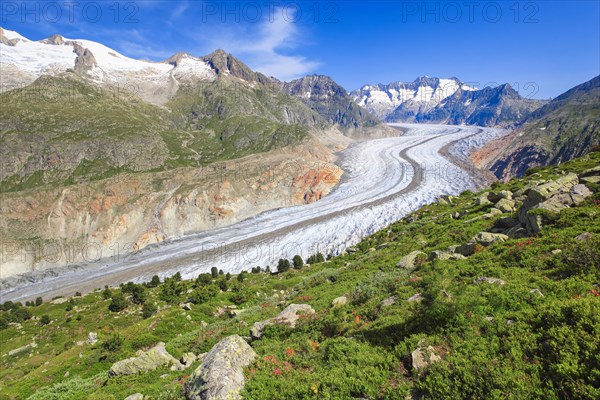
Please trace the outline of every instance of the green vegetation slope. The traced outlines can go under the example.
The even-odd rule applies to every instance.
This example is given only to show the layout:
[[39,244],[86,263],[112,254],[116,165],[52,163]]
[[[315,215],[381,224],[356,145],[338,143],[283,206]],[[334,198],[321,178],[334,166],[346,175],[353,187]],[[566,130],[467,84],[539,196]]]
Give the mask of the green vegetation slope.
[[[143,285],[127,285],[39,305],[4,304],[1,312],[0,387],[1,399],[122,399],[138,391],[153,399],[184,399],[183,386],[201,360],[183,371],[173,371],[166,367],[135,375],[108,377],[110,365],[162,341],[173,357],[208,352],[220,339],[233,334],[248,336],[253,323],[274,317],[288,304],[309,304],[317,312],[301,316],[295,328],[278,324],[266,326],[261,338],[250,343],[259,356],[245,371],[246,382],[242,394],[246,399],[405,399],[409,394],[415,398],[452,399],[556,399],[571,398],[592,399],[600,397],[600,187],[597,181],[600,153],[593,153],[561,165],[532,171],[527,177],[496,185],[484,196],[467,192],[425,207],[361,242],[347,254],[321,262],[320,257],[312,257],[308,266],[294,260],[295,267],[275,275],[257,272],[230,276],[215,269],[193,281],[181,281],[176,277]],[[510,237],[481,234],[514,225],[528,200],[549,198],[568,202],[577,196],[573,190],[559,193],[565,182],[574,182],[573,173],[594,193],[570,207],[559,207],[559,203],[540,203],[526,214],[544,225],[536,234],[513,230]],[[438,251],[463,244],[466,256]],[[90,331],[98,334],[98,343],[86,344]],[[424,252],[410,260],[404,256],[416,251]],[[280,262],[283,270],[291,264]]]

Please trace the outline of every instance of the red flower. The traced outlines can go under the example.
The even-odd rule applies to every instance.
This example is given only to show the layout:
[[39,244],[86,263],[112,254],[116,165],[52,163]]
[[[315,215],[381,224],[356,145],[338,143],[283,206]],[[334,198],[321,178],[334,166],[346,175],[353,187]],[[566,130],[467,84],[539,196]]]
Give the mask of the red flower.
[[269,355],[265,357],[264,360],[268,362],[270,361],[271,362],[274,364],[277,364],[277,361],[275,357],[271,355]]
[[593,289],[592,290],[591,288],[590,293],[597,297],[598,295],[599,297],[599,292],[597,290]]
[[282,373],[282,371],[278,368],[276,368],[273,372],[274,375],[281,375]]
[[290,357],[294,356],[296,354],[295,350],[291,348],[287,348],[285,351],[286,355]]

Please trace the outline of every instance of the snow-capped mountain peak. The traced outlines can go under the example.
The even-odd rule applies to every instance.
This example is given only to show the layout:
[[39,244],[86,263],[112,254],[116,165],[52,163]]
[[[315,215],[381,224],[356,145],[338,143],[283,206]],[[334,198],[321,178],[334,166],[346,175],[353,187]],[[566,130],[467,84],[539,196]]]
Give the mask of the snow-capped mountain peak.
[[56,34],[42,40],[34,41],[28,39],[16,32],[0,28],[0,48],[2,55],[0,62],[0,77],[3,83],[1,90],[8,90],[12,88],[29,84],[42,75],[55,75],[69,71],[74,71],[97,84],[106,84],[122,87],[127,87],[151,102],[160,104],[167,100],[169,93],[164,88],[176,89],[177,85],[185,80],[204,81],[211,81],[216,78],[216,74],[207,61],[180,52],[166,61],[156,62],[134,59],[126,56],[111,48],[100,43],[84,39],[72,39]]
[[425,75],[417,78],[412,82],[394,82],[387,84],[366,84],[362,88],[351,93],[352,98],[359,104],[380,118],[384,118],[401,105],[406,103],[411,104],[418,108],[423,106],[430,107],[434,107],[448,97],[454,94],[458,89],[467,90],[475,90],[456,78],[436,78]]

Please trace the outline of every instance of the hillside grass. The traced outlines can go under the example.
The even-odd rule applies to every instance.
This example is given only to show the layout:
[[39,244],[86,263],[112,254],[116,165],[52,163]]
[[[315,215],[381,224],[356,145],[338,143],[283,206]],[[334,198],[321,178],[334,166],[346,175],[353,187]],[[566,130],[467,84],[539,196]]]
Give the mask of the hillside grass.
[[[477,195],[466,191],[449,204],[436,203],[426,206],[355,245],[357,252],[280,274],[244,273],[242,277],[219,275],[214,279],[205,275],[197,281],[170,281],[148,289],[146,303],[161,307],[156,314],[144,320],[140,306],[130,302],[124,311],[109,312],[110,296],[130,290],[126,287],[98,291],[60,303],[26,307],[36,318],[0,329],[0,399],[122,399],[138,391],[153,399],[183,399],[182,385],[199,363],[180,373],[163,369],[135,376],[107,378],[111,364],[161,340],[176,358],[186,352],[203,353],[228,334],[248,335],[252,323],[273,317],[292,302],[310,304],[317,313],[302,318],[294,329],[279,325],[267,326],[261,339],[251,343],[258,358],[246,371],[245,399],[405,399],[408,394],[434,399],[531,399],[600,399],[600,187],[589,185],[595,194],[580,205],[551,216],[549,224],[535,237],[509,240],[480,248],[467,259],[426,262],[412,274],[395,266],[400,258],[413,250],[431,251],[466,242],[477,233],[493,226],[495,219],[464,222],[487,212],[490,206],[475,206]],[[553,179],[566,172],[579,172],[600,164],[600,152],[554,167],[537,169],[524,178],[493,186],[492,190],[519,190],[542,179]],[[411,369],[411,352],[419,346],[432,346],[443,358],[421,374]],[[186,312],[177,305],[191,295],[218,284],[227,286],[228,291],[215,293]],[[102,346],[116,333],[125,339],[120,349],[107,350]],[[240,312],[234,316],[214,316],[218,307],[235,305]],[[503,279],[506,285],[474,283],[481,276]],[[12,356],[7,352],[34,341],[38,347]],[[77,345],[92,331],[98,333],[99,343]],[[346,306],[332,308],[332,300],[344,294],[348,299]],[[593,234],[587,242],[574,239],[584,231]],[[381,301],[395,295],[396,303],[383,308]],[[418,292],[424,297],[420,303],[406,301]],[[52,322],[42,326],[40,318],[47,314]],[[450,218],[455,211],[465,214],[459,219]],[[177,288],[182,294],[173,294],[168,288]],[[12,312],[1,311],[3,319]],[[531,291],[537,288],[544,296]]]
[[[164,108],[152,105],[119,88],[97,87],[87,83],[70,72],[56,77],[42,76],[31,85],[0,94],[0,140],[4,145],[0,149],[0,192],[16,192],[46,185],[56,187],[103,179],[127,172],[152,172],[183,167],[202,167],[214,162],[233,159],[299,143],[308,137],[308,129],[304,122],[313,120],[312,112],[298,101],[275,90],[265,95],[266,88],[252,90],[239,85],[229,89],[222,89],[226,82],[205,83],[195,87],[184,88]],[[296,120],[290,120],[286,111],[298,113]]]

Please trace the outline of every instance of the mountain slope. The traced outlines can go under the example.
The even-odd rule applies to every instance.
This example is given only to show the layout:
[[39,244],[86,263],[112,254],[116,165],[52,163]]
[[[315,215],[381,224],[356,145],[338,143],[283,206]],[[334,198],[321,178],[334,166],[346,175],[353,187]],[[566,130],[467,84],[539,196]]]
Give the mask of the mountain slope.
[[[589,177],[600,164],[600,152],[592,154],[559,166],[541,169],[538,175],[497,185],[494,190],[476,194],[470,192],[423,207],[403,220],[363,240],[348,253],[328,259],[302,254],[311,263],[273,275],[261,271],[233,276],[217,273],[200,275],[197,280],[181,281],[175,277],[92,292],[24,306],[7,302],[0,308],[1,347],[0,384],[4,397],[37,400],[57,398],[125,398],[137,392],[151,398],[185,399],[185,389],[198,383],[193,372],[203,365],[222,377],[213,356],[205,356],[218,342],[232,335],[245,336],[257,357],[240,372],[243,399],[356,398],[388,399],[423,398],[449,399],[468,398],[571,398],[594,399],[600,395],[597,372],[600,367],[600,303],[599,299],[600,243],[599,185],[586,183],[595,194],[552,212],[528,212],[546,221],[541,233],[520,239],[492,235],[489,231],[504,231],[519,218],[519,211],[492,214],[493,203],[484,204],[480,199],[500,198],[505,205],[510,194],[518,208],[541,194],[564,200],[571,197],[577,176]],[[161,341],[169,355],[187,362],[181,368],[150,364],[153,369],[123,376],[107,373],[115,363],[147,351]],[[290,304],[306,304],[290,325],[272,319]],[[468,242],[474,253],[461,257],[451,251]],[[222,379],[216,384],[229,387]]]
[[369,114],[369,112],[358,105],[353,100],[347,93],[345,89],[332,80],[330,77],[318,75],[308,76],[283,84],[283,90],[288,94],[298,98],[323,118],[329,124],[339,125],[344,128],[352,129],[356,129],[373,127],[381,123],[378,119]]
[[522,176],[527,169],[537,166],[560,163],[585,154],[593,147],[600,144],[600,75],[589,81],[575,87],[564,93],[536,111],[527,116],[517,130],[498,142],[492,142],[486,146],[476,156],[481,158],[481,163],[485,163],[499,179],[508,179],[513,176]]

